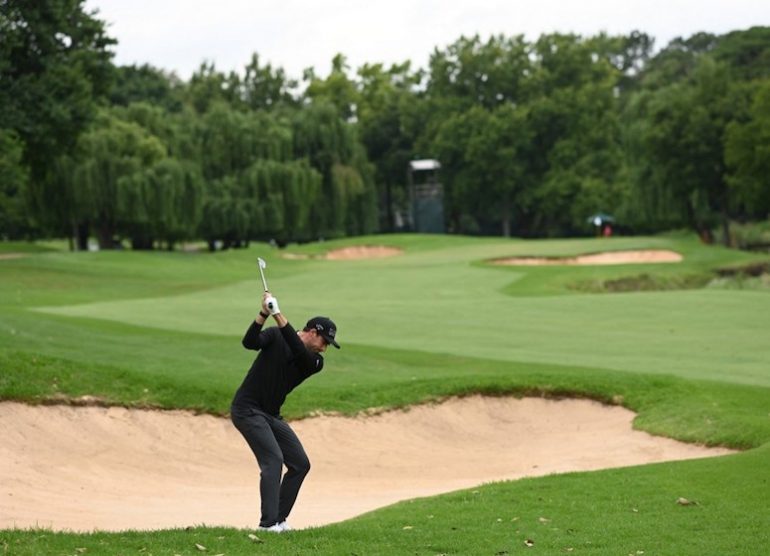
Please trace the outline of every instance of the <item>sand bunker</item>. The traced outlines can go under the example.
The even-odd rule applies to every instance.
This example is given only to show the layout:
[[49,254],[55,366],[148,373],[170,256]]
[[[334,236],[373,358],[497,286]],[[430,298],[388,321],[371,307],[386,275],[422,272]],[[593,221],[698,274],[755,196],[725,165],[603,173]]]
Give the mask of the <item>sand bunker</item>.
[[402,254],[403,250],[395,247],[379,246],[352,246],[329,251],[323,255],[317,256],[313,256],[301,254],[286,253],[281,256],[286,259],[308,259],[312,258],[316,259],[337,260],[351,260],[381,258],[396,256]]
[[333,250],[326,253],[325,258],[329,260],[351,260],[360,259],[383,258],[399,255],[403,252],[401,249],[392,247],[382,246],[353,246]]
[[630,250],[628,251],[615,251],[582,255],[574,257],[518,257],[495,259],[489,262],[498,265],[535,266],[546,265],[603,265],[626,264],[670,263],[682,261],[682,256],[678,253],[667,250]]
[[[487,398],[476,396],[367,417],[318,417],[292,423],[308,451],[313,466],[290,520],[294,526],[305,527],[339,521],[401,500],[475,486],[485,482],[570,471],[588,470],[725,454],[731,451],[694,446],[632,430],[633,412],[584,400],[555,401],[542,399]],[[35,526],[79,531],[170,528],[204,524],[255,528],[259,518],[258,469],[250,451],[229,420],[179,411],[163,412],[94,407],[36,406],[8,402],[0,404],[0,430],[4,431],[0,451],[0,528]]]

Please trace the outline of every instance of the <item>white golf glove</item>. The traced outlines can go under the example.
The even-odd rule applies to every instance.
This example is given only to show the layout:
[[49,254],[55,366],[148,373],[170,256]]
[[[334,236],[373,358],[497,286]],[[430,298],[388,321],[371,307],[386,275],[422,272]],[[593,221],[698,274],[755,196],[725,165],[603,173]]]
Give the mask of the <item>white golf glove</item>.
[[266,299],[266,305],[271,315],[275,315],[280,313],[278,302],[276,298],[271,296]]

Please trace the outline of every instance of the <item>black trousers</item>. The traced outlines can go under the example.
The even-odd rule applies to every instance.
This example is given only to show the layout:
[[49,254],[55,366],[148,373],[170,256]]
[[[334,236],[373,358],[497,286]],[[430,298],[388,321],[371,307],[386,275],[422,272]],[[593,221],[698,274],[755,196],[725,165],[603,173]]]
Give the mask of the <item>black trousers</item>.
[[[310,462],[299,439],[289,425],[283,420],[256,409],[233,408],[231,410],[231,420],[249,445],[257,460],[260,470],[260,483],[261,513],[260,526],[268,527],[286,520],[293,507],[303,481],[310,469]],[[284,464],[288,470],[282,477]]]

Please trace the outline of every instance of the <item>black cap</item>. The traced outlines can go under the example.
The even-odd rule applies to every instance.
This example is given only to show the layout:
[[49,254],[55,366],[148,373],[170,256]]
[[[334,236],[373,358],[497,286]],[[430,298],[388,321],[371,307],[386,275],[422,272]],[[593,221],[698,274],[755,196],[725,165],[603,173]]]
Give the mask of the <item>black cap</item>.
[[327,343],[332,345],[338,349],[341,348],[335,339],[336,333],[336,325],[329,317],[318,316],[310,319],[306,325],[306,329],[312,329],[316,330],[318,334],[322,336]]

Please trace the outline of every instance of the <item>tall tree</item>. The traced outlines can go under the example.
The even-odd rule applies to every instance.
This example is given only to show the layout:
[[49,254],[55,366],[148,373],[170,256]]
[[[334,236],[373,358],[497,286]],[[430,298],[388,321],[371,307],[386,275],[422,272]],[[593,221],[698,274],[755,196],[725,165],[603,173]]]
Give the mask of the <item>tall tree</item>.
[[644,117],[648,120],[642,139],[644,159],[650,165],[649,182],[639,183],[638,187],[649,189],[649,194],[642,198],[650,199],[650,195],[669,199],[675,212],[680,215],[681,221],[696,231],[705,242],[713,241],[712,229],[718,222],[724,227],[724,238],[729,239],[729,198],[724,161],[724,138],[726,126],[732,118],[734,105],[731,101],[729,73],[726,68],[709,57],[701,57],[689,80],[657,90],[648,97]]
[[770,218],[770,78],[756,83],[748,120],[744,122],[732,121],[727,125],[725,143],[725,157],[730,173],[727,179],[732,191],[734,191],[740,213],[751,218],[766,219]]
[[430,145],[441,161],[453,229],[499,230],[505,235],[551,235],[580,232],[587,216],[601,204],[617,206],[621,193],[615,185],[621,166],[618,162],[620,149],[619,125],[616,119],[618,87],[624,71],[630,72],[645,52],[647,42],[640,36],[628,41],[604,36],[586,39],[573,35],[551,34],[542,36],[532,45],[520,37],[509,39],[494,37],[485,43],[477,38],[460,40],[443,53],[438,51],[432,59],[431,76],[426,95],[434,112],[425,134],[434,138]]
[[214,103],[202,119],[201,139],[201,163],[205,179],[215,179],[240,173],[258,159],[271,159],[285,161],[293,157],[293,144],[292,131],[289,123],[281,121],[278,117],[265,112],[239,111],[222,102]]
[[82,136],[78,145],[77,166],[74,173],[77,212],[94,225],[101,249],[109,249],[115,246],[114,239],[119,232],[125,232],[126,223],[143,216],[137,212],[138,203],[133,200],[146,198],[142,191],[146,183],[148,169],[167,156],[165,148],[160,140],[135,123],[124,121],[105,111],[100,114],[94,127]]
[[203,188],[198,167],[188,161],[180,161],[169,156],[142,170],[131,173],[120,179],[120,193],[117,200],[118,210],[118,230],[129,237],[134,249],[152,249],[157,241],[165,241],[166,248],[171,250],[177,241],[193,238],[199,224],[203,200]]
[[281,67],[274,68],[271,64],[261,64],[258,54],[254,53],[249,63],[245,66],[243,76],[239,81],[239,97],[244,106],[252,110],[271,109],[283,105],[293,106],[298,103],[294,93],[298,85],[297,80],[289,79]]
[[700,58],[714,49],[718,43],[718,36],[703,32],[695,34],[688,38],[679,37],[674,39],[646,63],[640,75],[640,84],[646,89],[657,89],[665,87],[689,78],[695,69]]
[[770,76],[770,27],[753,27],[746,30],[734,31],[720,37],[713,51],[713,55],[716,60],[730,67],[733,78],[741,81],[766,78]]
[[620,90],[624,91],[634,87],[638,84],[637,76],[644,70],[652,56],[654,43],[654,39],[645,33],[635,30],[626,35],[611,36],[603,33],[587,39],[590,46],[597,56],[607,60],[621,75],[618,85]]
[[28,168],[22,164],[23,145],[15,132],[0,129],[0,238],[9,239],[19,239],[31,232],[31,226],[24,207],[25,192],[28,182]]
[[311,216],[312,230],[315,237],[333,238],[352,233],[368,233],[377,229],[376,195],[373,180],[373,171],[352,124],[341,118],[334,103],[319,101],[306,106],[295,114],[293,119],[294,157],[305,158],[322,176],[322,196],[314,206]]
[[312,101],[318,103],[329,103],[335,107],[338,115],[345,121],[352,121],[356,119],[359,99],[358,91],[355,82],[348,76],[350,69],[345,56],[341,54],[336,54],[332,61],[330,74],[324,79],[318,78],[313,71],[306,72],[305,79],[307,83],[304,95]]
[[486,42],[476,35],[472,37],[462,37],[443,50],[436,49],[431,56],[426,96],[443,112],[468,109],[473,106],[481,106],[488,109],[510,102],[519,103],[528,98],[532,92],[530,79],[532,70],[531,46],[521,35],[508,38],[501,35],[492,36]]
[[13,129],[24,143],[23,161],[30,170],[30,206],[47,227],[58,232],[64,232],[69,223],[61,219],[62,211],[54,203],[63,199],[55,193],[57,174],[54,164],[59,156],[72,152],[79,136],[94,117],[97,101],[108,93],[112,75],[111,52],[107,49],[116,42],[105,33],[105,24],[85,8],[85,0],[58,0],[54,2],[3,1],[0,19],[0,129]]
[[148,64],[144,64],[140,66],[134,65],[116,67],[114,84],[110,91],[109,99],[112,104],[125,106],[135,103],[144,103],[175,112],[180,110],[182,106],[181,90],[183,82],[176,75],[154,67]]
[[386,231],[393,231],[395,222],[394,210],[404,211],[408,209],[408,198],[406,170],[415,149],[415,143],[418,133],[407,122],[421,101],[418,89],[422,80],[422,72],[411,72],[410,62],[398,65],[392,65],[387,71],[381,64],[365,65],[358,70],[359,101],[358,106],[358,125],[361,140],[366,149],[368,157],[375,166],[375,182],[379,188],[380,228]]
[[511,235],[515,219],[519,218],[527,206],[532,184],[530,161],[531,131],[528,127],[526,110],[508,104],[491,111],[478,106],[449,118],[441,128],[436,140],[437,152],[452,177],[451,193],[448,197],[450,213],[453,217],[452,229],[461,232],[473,231],[479,224],[472,217],[477,216],[483,221],[499,223],[501,234],[507,238]]
[[182,97],[200,114],[207,112],[211,106],[222,102],[231,103],[237,94],[232,91],[232,81],[224,74],[216,69],[215,64],[211,62],[203,62],[192,75],[186,87],[183,88]]

